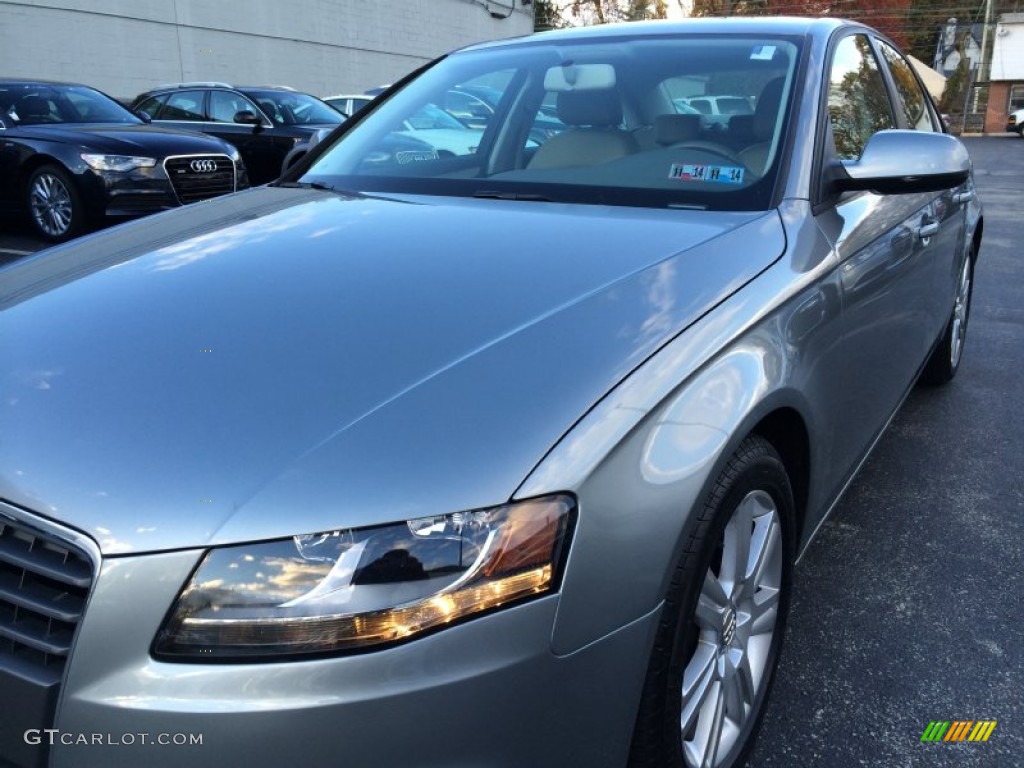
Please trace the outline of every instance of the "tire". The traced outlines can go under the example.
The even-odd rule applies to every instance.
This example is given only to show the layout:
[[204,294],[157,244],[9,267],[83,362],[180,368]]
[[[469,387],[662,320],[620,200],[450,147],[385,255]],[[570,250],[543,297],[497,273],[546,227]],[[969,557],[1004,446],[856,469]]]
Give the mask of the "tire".
[[[728,462],[694,521],[668,590],[643,691],[631,751],[632,768],[726,768],[742,765],[752,750],[778,660],[789,604],[795,536],[795,507],[790,483],[779,455],[769,443],[756,435],[746,438]],[[737,572],[735,564],[744,561],[744,568]]]
[[25,186],[25,197],[29,220],[36,233],[51,243],[63,242],[79,235],[85,230],[87,217],[81,197],[69,174],[62,168],[55,165],[44,165],[35,170],[30,176]]
[[942,337],[930,356],[920,376],[919,382],[928,386],[944,385],[954,378],[959,368],[967,332],[973,288],[973,271],[975,255],[973,247],[961,267],[952,312]]

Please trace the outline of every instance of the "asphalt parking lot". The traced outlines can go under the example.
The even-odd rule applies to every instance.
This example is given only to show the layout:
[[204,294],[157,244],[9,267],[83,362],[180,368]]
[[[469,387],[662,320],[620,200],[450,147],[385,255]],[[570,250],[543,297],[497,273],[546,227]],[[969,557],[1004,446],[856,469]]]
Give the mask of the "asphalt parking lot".
[[[1009,137],[967,138],[986,215],[985,237],[976,276],[970,331],[959,376],[948,388],[915,391],[797,569],[792,611],[779,672],[758,746],[748,765],[753,767],[934,766],[1024,766],[1024,485],[1024,414],[1018,403],[1024,359],[1024,219],[1021,215],[1024,141]],[[922,732],[934,720],[997,720],[989,741],[981,743],[921,743]],[[17,224],[0,220],[0,265],[43,247]]]

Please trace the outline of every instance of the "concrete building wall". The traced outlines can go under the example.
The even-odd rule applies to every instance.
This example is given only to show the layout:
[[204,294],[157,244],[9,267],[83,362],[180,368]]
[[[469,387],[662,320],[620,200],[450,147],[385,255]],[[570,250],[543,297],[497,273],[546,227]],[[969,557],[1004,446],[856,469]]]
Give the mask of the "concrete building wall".
[[282,84],[319,95],[360,91],[392,81],[448,50],[481,41],[530,33],[533,23],[532,8],[517,0],[0,0],[0,77],[31,77],[82,82],[124,99],[166,81],[219,80],[243,84]]
[[1004,14],[996,26],[993,44],[990,78],[993,81],[1024,81],[1024,14]]

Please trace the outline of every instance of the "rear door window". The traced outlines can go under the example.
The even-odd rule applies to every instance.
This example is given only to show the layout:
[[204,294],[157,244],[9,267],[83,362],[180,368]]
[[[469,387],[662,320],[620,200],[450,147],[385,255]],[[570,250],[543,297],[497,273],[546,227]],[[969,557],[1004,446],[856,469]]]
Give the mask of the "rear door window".
[[160,111],[158,119],[166,120],[205,121],[203,106],[204,91],[182,91],[172,93],[168,96],[167,100]]

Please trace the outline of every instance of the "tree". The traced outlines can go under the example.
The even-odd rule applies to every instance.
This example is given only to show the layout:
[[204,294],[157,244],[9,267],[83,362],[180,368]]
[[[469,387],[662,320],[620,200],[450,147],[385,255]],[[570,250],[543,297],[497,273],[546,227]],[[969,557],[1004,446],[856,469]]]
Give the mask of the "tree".
[[535,0],[534,5],[535,30],[558,28],[576,24],[585,26],[615,22],[667,18],[669,0]]
[[562,15],[561,10],[555,0],[534,0],[534,31],[542,31],[561,28],[567,26],[567,24]]
[[901,48],[906,49],[909,12],[912,0],[766,0],[763,12],[772,15],[817,16],[830,16],[860,21],[874,27],[889,37]]

